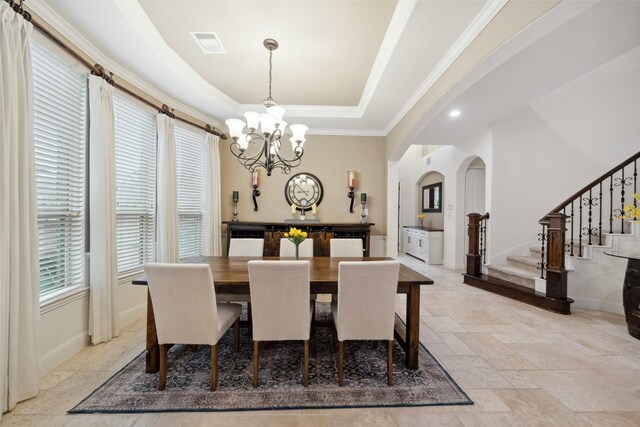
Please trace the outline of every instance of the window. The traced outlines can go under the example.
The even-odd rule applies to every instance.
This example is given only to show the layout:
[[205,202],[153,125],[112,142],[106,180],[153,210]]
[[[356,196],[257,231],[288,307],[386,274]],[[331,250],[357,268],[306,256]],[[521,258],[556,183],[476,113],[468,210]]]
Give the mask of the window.
[[86,76],[37,42],[32,42],[33,77],[34,81],[34,129],[40,273],[41,277],[40,292],[41,297],[68,287],[84,285],[85,216],[86,183],[87,93]]
[[116,205],[118,277],[141,271],[144,264],[154,260],[155,223],[156,182],[156,125],[155,114],[119,93],[114,94],[114,112],[116,155]]
[[177,161],[178,222],[179,232],[179,257],[202,255],[202,239],[205,173],[204,168],[204,132],[193,128],[180,125],[175,126]]

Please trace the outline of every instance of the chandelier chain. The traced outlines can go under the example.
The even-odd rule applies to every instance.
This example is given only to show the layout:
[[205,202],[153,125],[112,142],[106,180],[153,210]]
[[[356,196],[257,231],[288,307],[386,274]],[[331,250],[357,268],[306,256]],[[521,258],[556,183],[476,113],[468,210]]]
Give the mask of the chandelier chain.
[[269,100],[273,100],[272,95],[272,58],[273,50],[269,50],[269,93],[268,98]]

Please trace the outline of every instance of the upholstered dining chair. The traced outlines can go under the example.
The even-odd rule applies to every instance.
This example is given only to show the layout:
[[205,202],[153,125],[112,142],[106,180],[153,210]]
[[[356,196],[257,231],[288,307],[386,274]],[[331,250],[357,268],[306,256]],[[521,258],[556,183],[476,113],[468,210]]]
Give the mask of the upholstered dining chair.
[[228,256],[230,257],[234,256],[245,257],[263,257],[264,239],[260,238],[232,238],[229,243],[229,247]]
[[363,243],[361,239],[353,238],[331,238],[330,241],[330,257],[363,257]]
[[167,264],[151,263],[144,266],[154,312],[158,341],[160,348],[160,369],[159,390],[164,390],[166,385],[168,344],[205,344],[211,346],[211,390],[215,391],[217,387],[218,365],[218,341],[233,324],[234,328],[234,349],[239,352],[239,320],[241,305],[226,303],[221,304],[217,303],[212,273],[209,264]]
[[389,386],[393,385],[392,366],[392,357],[395,315],[395,300],[398,283],[399,269],[399,261],[341,261],[338,268],[338,300],[332,303],[332,313],[336,328],[338,343],[338,367],[339,385],[343,387],[344,377],[343,361],[344,355],[344,341],[351,340],[387,340],[387,381]]
[[266,261],[248,261],[248,268],[250,285],[254,348],[253,353],[253,387],[257,387],[259,380],[259,343],[265,341],[302,340],[304,344],[304,364],[303,381],[304,387],[308,386],[309,341],[313,307],[313,303],[310,299],[310,264],[309,260],[289,261],[278,260]]
[[[295,244],[289,240],[285,238],[281,238],[280,240],[279,257],[295,257]],[[306,238],[299,246],[299,257],[314,257],[313,242],[313,238]]]
[[[260,258],[263,256],[264,242],[264,238],[230,238],[229,245],[228,257],[253,257]],[[218,294],[217,297],[219,301],[232,302],[247,302],[247,319],[250,325],[251,320],[250,307],[250,299],[249,295],[237,294],[228,294]]]

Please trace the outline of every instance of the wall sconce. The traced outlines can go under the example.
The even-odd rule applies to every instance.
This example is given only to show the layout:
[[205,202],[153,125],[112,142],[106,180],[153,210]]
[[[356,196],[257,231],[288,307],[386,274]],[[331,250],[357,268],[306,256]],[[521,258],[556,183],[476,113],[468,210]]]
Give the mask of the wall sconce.
[[353,213],[353,207],[354,203],[355,195],[354,191],[356,186],[356,172],[355,170],[352,170],[348,171],[348,187],[350,190],[347,197],[351,199],[350,203],[350,207],[349,209],[350,213]]
[[237,207],[239,199],[239,192],[237,191],[233,191],[232,195],[233,207],[233,215],[232,219],[233,223],[238,221],[238,212]]
[[252,179],[251,184],[253,188],[252,196],[254,205],[254,211],[258,211],[257,199],[255,198],[260,196],[260,192],[257,188],[259,187],[260,172],[261,171],[257,170],[253,172],[252,173]]

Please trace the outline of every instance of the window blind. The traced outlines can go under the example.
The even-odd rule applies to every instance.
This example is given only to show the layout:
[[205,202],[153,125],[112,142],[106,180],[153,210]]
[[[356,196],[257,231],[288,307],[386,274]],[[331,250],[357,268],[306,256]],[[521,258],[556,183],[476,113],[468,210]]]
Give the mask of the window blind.
[[36,42],[31,42],[34,88],[34,130],[40,273],[41,277],[40,293],[41,297],[66,287],[84,285],[85,221],[87,114],[87,99],[86,76]]
[[177,161],[178,222],[179,232],[179,254],[181,258],[189,256],[201,255],[203,245],[202,238],[204,195],[204,181],[205,177],[204,168],[204,132],[200,130],[189,128],[185,126],[175,125]]
[[114,112],[116,155],[116,205],[118,273],[119,277],[142,270],[144,263],[154,261],[155,219],[156,181],[156,127],[154,114],[120,93],[114,93]]

